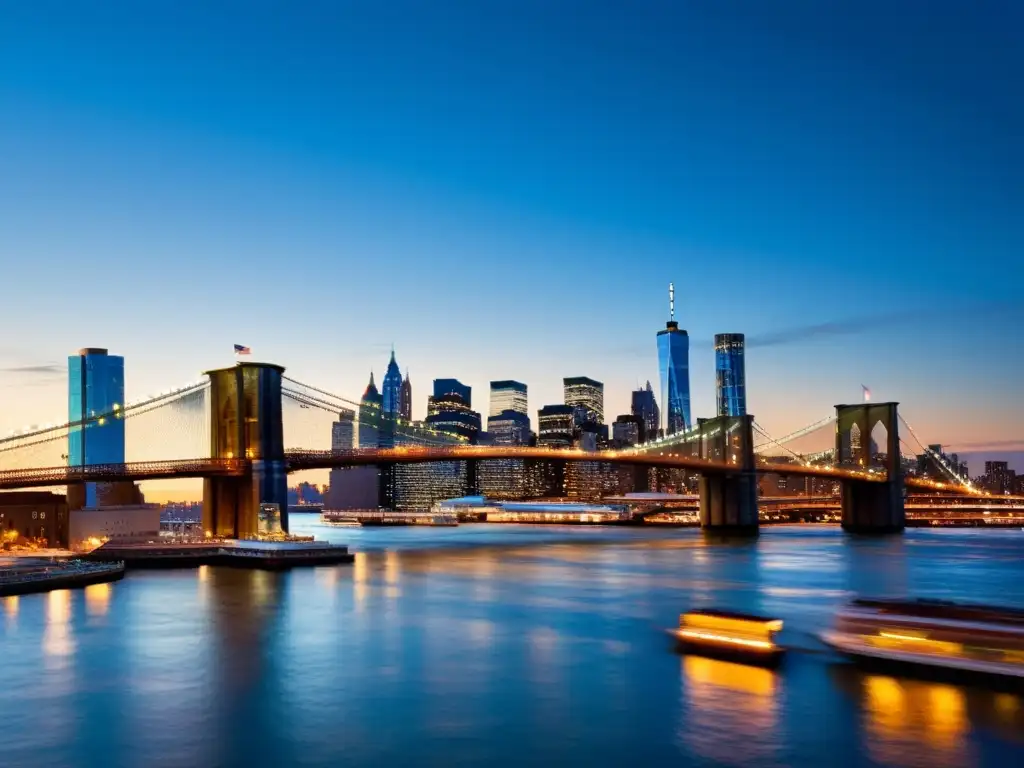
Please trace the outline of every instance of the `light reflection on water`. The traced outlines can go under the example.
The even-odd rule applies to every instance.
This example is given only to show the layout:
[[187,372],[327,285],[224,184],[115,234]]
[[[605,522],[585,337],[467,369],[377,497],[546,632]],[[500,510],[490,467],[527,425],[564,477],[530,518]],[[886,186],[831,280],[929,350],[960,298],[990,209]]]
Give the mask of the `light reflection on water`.
[[773,762],[778,748],[778,702],[780,681],[774,671],[724,661],[688,656],[681,661],[682,674],[683,710],[687,716],[680,726],[680,739],[697,755],[719,763],[749,765],[763,765]]
[[[1024,540],[1006,533],[960,536],[948,532],[910,531],[901,540],[860,541],[823,529],[768,530],[754,543],[705,543],[696,530],[641,532],[624,530],[463,527],[456,529],[345,529],[329,533],[362,548],[352,565],[277,573],[218,568],[130,573],[121,583],[4,600],[4,685],[0,687],[0,722],[5,723],[4,765],[305,765],[429,763],[548,764],[674,763],[697,765],[1013,765],[1024,744],[1024,702],[1018,696],[862,674],[819,655],[796,654],[778,672],[671,654],[662,631],[689,607],[713,605],[783,616],[789,641],[807,647],[809,634],[828,626],[836,605],[856,591],[899,592],[1024,605]],[[64,726],[40,729],[40,718]]]

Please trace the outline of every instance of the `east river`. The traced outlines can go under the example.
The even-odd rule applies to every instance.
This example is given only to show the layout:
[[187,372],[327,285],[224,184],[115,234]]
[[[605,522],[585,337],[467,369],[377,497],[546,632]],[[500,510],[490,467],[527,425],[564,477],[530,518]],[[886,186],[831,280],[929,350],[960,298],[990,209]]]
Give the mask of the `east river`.
[[[218,568],[130,572],[121,583],[0,600],[3,643],[0,685],[0,766],[119,766],[549,765],[1024,766],[1024,699],[1013,695],[858,673],[822,651],[812,634],[830,625],[837,605],[854,594],[922,596],[1024,605],[1024,531],[920,530],[881,540],[853,539],[827,526],[767,528],[755,543],[707,543],[699,531],[507,526],[383,529],[331,528],[298,514],[292,529],[350,544],[359,554],[353,565],[275,573]],[[703,606],[765,613],[785,619],[784,643],[801,648],[776,672],[673,654],[664,632],[684,609]]]

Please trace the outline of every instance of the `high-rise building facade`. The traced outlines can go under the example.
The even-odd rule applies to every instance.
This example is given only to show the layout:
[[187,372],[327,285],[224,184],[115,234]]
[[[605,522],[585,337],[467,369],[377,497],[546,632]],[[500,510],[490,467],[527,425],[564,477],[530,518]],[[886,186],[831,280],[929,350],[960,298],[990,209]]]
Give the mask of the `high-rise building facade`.
[[[68,437],[68,465],[75,467],[125,462],[125,425],[121,414],[124,404],[124,357],[109,355],[105,348],[85,348],[68,358],[68,418],[72,425]],[[94,507],[98,504],[96,483],[87,483],[85,490],[85,506]]]
[[531,435],[529,418],[525,414],[509,409],[489,417],[487,421],[487,431],[492,443],[496,445],[528,445]]
[[[480,463],[478,467],[479,491],[490,498],[501,499],[521,499],[529,495],[529,470],[533,464],[522,459],[504,458]],[[509,408],[490,416],[487,421],[487,434],[492,445],[529,445],[532,436],[528,414]],[[494,384],[503,382],[492,382],[491,408],[495,404]],[[523,394],[525,401],[525,385],[521,385]]]
[[452,394],[458,395],[467,407],[472,407],[472,388],[462,383],[456,379],[447,378],[433,380],[433,398],[440,398]]
[[716,386],[717,414],[721,416],[746,416],[744,334],[734,333],[715,334]]
[[399,400],[399,416],[405,422],[411,422],[412,418],[412,388],[410,376],[408,370],[402,381]]
[[382,408],[384,415],[398,416],[400,413],[402,384],[403,380],[392,349],[391,355],[381,387]]
[[690,428],[691,423],[689,373],[688,368],[689,340],[687,332],[679,328],[678,324],[674,319],[674,286],[670,284],[670,318],[664,330],[659,331],[657,335],[662,411],[662,428],[665,434],[673,434]]
[[513,411],[528,416],[528,410],[527,385],[518,381],[508,380],[490,382],[490,394],[489,417],[495,417],[505,411]]
[[359,414],[358,436],[359,440],[359,448],[374,448],[380,446],[380,431],[382,419],[382,398],[375,384],[373,372],[371,372],[369,383],[361,399]]
[[1016,474],[1015,470],[1010,469],[1007,461],[985,461],[984,487],[991,493],[999,495],[1012,493],[1016,485]]
[[639,417],[634,415],[626,415],[624,414],[617,417],[612,426],[612,438],[615,448],[621,448],[635,446],[640,442],[644,427]]
[[426,423],[430,429],[462,437],[475,444],[482,427],[481,416],[471,408],[461,395],[454,391],[441,395],[435,395],[428,398],[427,414]]
[[332,451],[345,451],[352,450],[355,446],[355,412],[349,409],[344,409],[340,411],[338,421],[332,422]]
[[538,412],[538,431],[537,444],[541,446],[562,447],[569,447],[573,445],[575,424],[575,414],[573,406],[561,404],[543,406]]
[[565,405],[583,409],[585,415],[582,420],[598,425],[604,424],[604,394],[603,383],[586,377],[581,376],[563,378],[564,398]]
[[639,388],[632,392],[631,407],[631,414],[638,419],[642,427],[642,432],[640,438],[641,442],[656,439],[660,426],[660,415],[653,390],[649,380],[644,388]]

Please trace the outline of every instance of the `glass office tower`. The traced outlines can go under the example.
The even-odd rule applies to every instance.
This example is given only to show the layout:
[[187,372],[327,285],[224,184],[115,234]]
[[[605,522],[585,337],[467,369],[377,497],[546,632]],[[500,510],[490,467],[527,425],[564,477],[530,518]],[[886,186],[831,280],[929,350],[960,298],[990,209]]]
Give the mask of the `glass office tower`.
[[[125,425],[121,414],[124,404],[124,357],[109,355],[106,349],[86,348],[68,358],[69,403],[68,418],[72,425],[68,437],[68,463],[71,468],[103,464],[117,464],[125,462]],[[97,505],[96,483],[87,483],[85,491],[85,505],[92,508]]]
[[524,415],[528,415],[527,384],[512,380],[503,380],[490,382],[490,402],[489,417],[497,417],[505,411],[514,411]]
[[582,408],[586,415],[584,420],[600,426],[604,422],[604,396],[603,383],[584,376],[578,377],[567,377],[563,379],[564,403],[570,406]]
[[744,349],[744,334],[727,333],[715,335],[717,412],[718,416],[742,416],[746,414]]
[[688,364],[689,339],[686,331],[679,329],[677,321],[669,320],[664,330],[658,332],[657,339],[661,391],[662,413],[662,428],[666,435],[689,429],[691,425],[690,394]]

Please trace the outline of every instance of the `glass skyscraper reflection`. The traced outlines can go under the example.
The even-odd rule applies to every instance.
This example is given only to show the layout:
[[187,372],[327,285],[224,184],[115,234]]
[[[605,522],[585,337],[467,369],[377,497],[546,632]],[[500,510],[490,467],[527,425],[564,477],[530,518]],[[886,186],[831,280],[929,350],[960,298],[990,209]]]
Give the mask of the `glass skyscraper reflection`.
[[744,334],[727,333],[715,335],[717,415],[722,416],[746,416],[744,345]]
[[[124,404],[124,357],[109,355],[106,349],[86,348],[68,358],[68,410],[69,422],[73,423],[68,436],[68,464],[73,467],[123,463],[125,459],[125,425],[121,414]],[[94,508],[97,504],[96,483],[87,483],[85,491],[85,505]]]
[[662,428],[665,434],[672,434],[689,428],[692,424],[691,417],[688,363],[689,339],[686,331],[679,329],[677,321],[669,320],[665,329],[658,332],[657,337],[662,408]]

